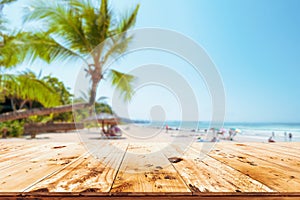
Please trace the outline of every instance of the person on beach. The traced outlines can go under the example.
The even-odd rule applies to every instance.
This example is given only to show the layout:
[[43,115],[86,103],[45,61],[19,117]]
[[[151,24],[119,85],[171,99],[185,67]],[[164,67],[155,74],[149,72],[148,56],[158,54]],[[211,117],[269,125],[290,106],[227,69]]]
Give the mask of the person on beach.
[[268,140],[269,143],[274,143],[276,141],[272,138],[274,137],[272,135]]
[[289,133],[289,139],[291,142],[292,138],[292,133]]
[[166,133],[168,133],[168,129],[169,129],[168,125],[166,123]]
[[233,129],[231,128],[228,133],[229,133],[228,139],[232,141],[233,141],[234,136],[238,133]]
[[284,132],[284,140],[286,143],[287,139],[287,132]]
[[211,141],[212,142],[217,142],[218,141],[217,137],[213,137]]

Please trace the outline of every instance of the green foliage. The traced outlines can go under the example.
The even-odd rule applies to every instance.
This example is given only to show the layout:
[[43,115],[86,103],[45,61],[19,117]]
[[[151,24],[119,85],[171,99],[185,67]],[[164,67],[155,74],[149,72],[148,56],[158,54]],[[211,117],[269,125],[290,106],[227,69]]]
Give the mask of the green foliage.
[[[113,114],[112,108],[107,104],[103,102],[95,102],[94,109],[96,115],[102,113],[106,113]],[[84,125],[86,128],[99,127],[99,123],[94,120],[95,121],[89,121],[84,123]],[[81,120],[79,121],[82,121],[88,117],[90,116],[89,111],[87,110],[83,110],[85,111],[81,111],[80,116],[79,116]],[[77,114],[79,114],[78,112]]]
[[42,80],[43,81],[50,87],[55,91],[55,93],[59,95],[60,97],[61,104],[66,105],[71,103],[71,98],[73,95],[67,90],[70,88],[66,88],[63,82],[59,81],[59,79],[50,75],[43,77]]
[[46,123],[52,120],[53,116],[53,115],[44,116],[40,116],[34,115],[35,116],[31,116],[26,119],[26,122],[31,123],[38,123],[36,122]]
[[26,38],[20,34],[12,34],[10,35],[2,34],[2,41],[0,44],[0,67],[3,67],[8,68],[16,66],[18,64],[22,63],[26,57],[26,51],[24,51],[25,48],[23,40]]
[[[29,109],[39,107],[48,107],[52,106],[70,104],[72,95],[64,85],[64,84],[55,77],[49,75],[41,78],[41,73],[37,76],[36,74],[29,70],[23,72],[18,75],[10,75],[8,74],[0,75],[0,90],[3,90],[0,94],[0,100],[10,99],[14,104],[14,109]],[[72,112],[66,112],[68,113],[53,114],[49,116],[34,116],[29,119],[33,122],[63,121],[72,121]]]
[[18,0],[0,0],[0,6],[2,4],[6,4],[11,3],[16,1]]
[[17,137],[22,136],[24,131],[23,127],[24,125],[24,121],[19,121],[15,120],[17,121],[12,121],[8,122],[0,123],[0,130],[2,134],[4,128],[8,129],[7,130],[7,136],[10,137]]
[[[107,62],[108,58],[123,53],[127,48],[132,37],[125,32],[134,26],[139,8],[139,5],[125,16],[120,18],[116,17],[109,8],[108,0],[97,1],[87,0],[71,0],[61,1],[35,0],[30,3],[30,9],[25,9],[24,22],[35,22],[41,25],[40,29],[36,29],[31,33],[27,33],[27,38],[31,45],[28,45],[27,52],[31,55],[31,61],[39,57],[48,62],[55,60],[60,60],[73,59],[76,57],[84,60],[88,66],[86,70],[94,85],[97,85],[103,76],[102,71],[102,66]],[[117,81],[118,76],[114,76],[114,80],[113,84],[117,89],[122,90],[121,94],[124,95],[124,99],[127,100],[132,96],[127,92],[132,92],[129,82],[131,79]],[[86,59],[91,52],[93,58],[91,63]],[[90,95],[91,102],[95,101],[95,95]],[[95,93],[96,88],[93,88],[91,94]],[[119,85],[123,83],[127,84],[124,87]],[[116,70],[111,73],[115,74]]]
[[102,113],[106,113],[113,114],[112,108],[107,104],[106,103],[102,103],[96,102],[95,105],[95,110],[96,114]]
[[[98,102],[95,102],[94,106],[94,110],[95,114],[106,113],[113,114],[113,111],[110,105],[108,105],[104,100],[107,98],[105,97],[100,97],[98,100]],[[75,115],[75,121],[81,122],[85,120],[87,118],[91,116],[91,110],[87,109],[83,109],[79,110],[76,110]],[[85,124],[88,125],[84,127],[93,127],[97,126],[93,123],[95,122],[85,122]],[[79,99],[75,99],[74,101],[77,102],[86,102],[87,100],[83,98]]]
[[[102,69],[103,65],[112,57],[117,56],[125,52],[133,36],[128,34],[127,30],[134,26],[139,8],[139,5],[122,17],[118,17],[113,14],[110,8],[107,0],[95,1],[97,0],[68,0],[60,1],[38,0],[32,0],[25,11],[24,22],[35,22],[31,32],[17,31],[4,33],[5,24],[2,15],[0,17],[0,68],[11,68],[27,60],[31,62],[39,58],[49,63],[55,61],[61,60],[66,62],[71,59],[82,59],[87,65],[86,71],[91,80],[92,85],[89,100],[90,105],[94,104],[96,96],[97,85],[106,74]],[[30,73],[26,73],[18,75],[0,74],[0,100],[9,99],[14,100],[13,104],[20,103],[19,108],[22,108],[26,102],[38,102],[45,107],[50,107],[66,103],[69,103],[69,93],[57,79],[49,77],[44,79],[40,79]],[[132,95],[131,82],[134,80],[132,76],[113,70],[109,74],[112,83],[121,93],[125,100],[129,100]],[[58,120],[65,119],[70,119],[70,113],[65,116],[61,115],[57,116],[49,116]],[[15,0],[0,0],[0,12],[5,3],[13,2]],[[102,105],[100,111],[111,112],[111,109]],[[44,120],[45,118],[40,119],[32,117],[34,121]],[[93,59],[87,59],[91,54]]]
[[53,106],[60,105],[60,95],[56,94],[55,90],[45,83],[44,81],[36,79],[34,76],[26,74],[16,75],[2,74],[0,77],[0,89],[2,92],[0,96],[4,96],[11,99],[18,99],[34,101],[40,102],[44,107],[49,107]]
[[17,0],[0,0],[0,70],[2,66],[3,67],[10,67],[15,66],[23,61],[23,57],[27,54],[24,52],[20,51],[20,47],[18,46],[18,42],[15,37],[16,33],[13,32],[9,34],[6,33],[10,30],[8,30],[6,25],[9,23],[7,18],[3,15],[2,11],[5,5],[9,5],[9,4],[14,2]]
[[131,84],[134,80],[134,76],[126,74],[113,70],[112,71],[111,69],[110,74],[111,83],[116,86],[116,87],[121,93],[121,95],[123,95],[125,100],[130,100],[133,94],[133,93],[132,89]]

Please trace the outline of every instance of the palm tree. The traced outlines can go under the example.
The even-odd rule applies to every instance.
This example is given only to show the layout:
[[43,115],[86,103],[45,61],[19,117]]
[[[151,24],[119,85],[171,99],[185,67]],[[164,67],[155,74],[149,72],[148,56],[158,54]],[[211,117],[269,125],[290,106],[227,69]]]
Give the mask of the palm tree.
[[[108,0],[103,0],[97,6],[92,3],[96,1],[86,0],[87,1],[78,0],[67,0],[60,3],[49,1],[45,1],[37,0],[29,7],[32,8],[25,13],[24,20],[27,22],[41,23],[45,29],[42,34],[36,35],[37,37],[29,41],[33,44],[30,52],[35,57],[40,57],[48,62],[55,60],[62,60],[78,58],[83,59],[87,64],[86,72],[90,77],[92,82],[89,103],[92,104],[95,102],[97,86],[103,78],[103,72],[102,67],[110,56],[121,54],[125,51],[132,37],[122,34],[132,27],[135,23],[139,5],[126,16],[118,20],[114,16],[109,8]],[[129,100],[131,92],[130,81],[133,77],[111,69],[109,76],[115,86],[122,91],[125,99]],[[52,42],[48,45],[45,41],[45,35]],[[90,54],[92,57],[92,61],[86,60]],[[99,45],[106,41],[105,46]],[[118,84],[121,79],[123,84]],[[56,48],[51,48],[54,44]]]
[[0,0],[0,72],[2,67],[8,68],[14,66],[15,66],[23,61],[22,58],[24,58],[25,52],[21,51],[19,51],[20,49],[17,44],[18,42],[13,39],[17,39],[13,36],[16,34],[8,34],[9,31],[6,26],[7,25],[7,21],[6,17],[2,13],[4,6],[14,2],[17,0]]
[[56,93],[54,89],[47,83],[42,80],[40,80],[36,77],[34,73],[30,72],[24,72],[18,75],[12,75],[8,74],[0,75],[0,88],[2,89],[1,94],[1,99],[6,98],[11,100],[11,106],[15,112],[18,108],[18,110],[23,109],[27,102],[30,106],[35,101],[41,104],[45,107],[51,107],[56,106],[61,104],[60,99],[60,95]]
[[[55,106],[60,105],[59,100],[60,96],[50,87],[43,81],[39,80],[30,73],[25,73],[17,75],[4,73],[6,68],[10,68],[15,66],[23,62],[26,57],[26,53],[22,44],[26,41],[28,34],[16,33],[14,32],[9,35],[9,31],[6,27],[7,19],[3,15],[2,11],[4,6],[17,0],[0,0],[0,68],[0,102],[2,102],[6,99],[10,99],[11,103],[11,107],[16,111],[17,109],[15,100],[21,101],[18,107],[20,109],[28,102],[38,102],[45,107],[51,107]],[[6,113],[0,116],[0,122],[5,121],[17,119],[24,118],[39,112],[44,109],[33,109],[30,113],[22,111]],[[46,108],[43,114],[50,114],[52,109]],[[63,109],[58,108],[59,112]]]
[[[39,0],[32,3],[27,10],[24,17],[24,21],[42,25],[41,30],[19,34],[15,36],[21,41],[17,42],[19,51],[26,52],[26,55],[21,53],[19,57],[23,59],[28,55],[31,61],[40,58],[48,62],[56,60],[68,60],[81,59],[87,64],[86,71],[91,80],[91,88],[88,105],[80,104],[73,106],[73,109],[82,108],[93,105],[95,102],[97,88],[99,83],[104,77],[103,67],[109,57],[122,54],[126,49],[132,37],[127,35],[126,31],[130,29],[135,23],[139,5],[125,16],[120,19],[115,17],[109,7],[108,0],[102,0],[95,5],[95,1],[87,0],[77,0],[51,1]],[[115,87],[121,91],[125,100],[129,100],[132,94],[131,82],[134,78],[130,75],[113,70],[109,71],[108,76]],[[6,115],[0,116],[0,121],[11,119],[17,119],[30,116],[34,113],[43,114],[49,114],[49,112],[66,112],[72,110],[72,105],[60,106],[57,110],[54,108],[37,111],[39,112],[32,111],[25,113],[6,113]],[[88,60],[88,55],[92,55],[92,60]],[[100,45],[105,41],[105,45]]]

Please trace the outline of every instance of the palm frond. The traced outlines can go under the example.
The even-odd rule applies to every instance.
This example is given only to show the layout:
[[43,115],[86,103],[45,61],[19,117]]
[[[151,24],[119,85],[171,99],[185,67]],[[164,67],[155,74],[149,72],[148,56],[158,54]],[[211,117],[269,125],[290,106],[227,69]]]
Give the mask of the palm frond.
[[36,58],[40,58],[49,63],[55,61],[55,60],[64,61],[80,58],[81,58],[81,56],[75,52],[68,48],[67,48],[58,42],[52,37],[43,33],[22,33],[22,36],[18,36],[18,38],[23,38],[23,39],[19,45],[23,47],[23,51],[27,53],[27,58],[29,54],[29,61],[32,61],[36,59]]
[[118,32],[121,33],[122,33],[128,30],[132,27],[133,27],[136,21],[137,16],[140,5],[138,4],[133,11],[129,12],[129,14],[125,15],[120,22],[118,27],[117,28]]
[[50,87],[44,82],[33,77],[32,74],[26,75],[28,74],[16,75],[4,74],[6,75],[1,75],[0,89],[1,89],[5,92],[2,94],[6,97],[11,98],[16,98],[26,100],[36,101],[42,104],[43,106],[48,107],[59,105],[61,104],[60,100],[60,96]]
[[105,63],[109,60],[108,59],[117,55],[121,55],[123,53],[127,50],[128,46],[131,41],[133,37],[134,36],[130,36],[124,37],[124,36],[122,33],[121,35],[117,35],[111,38],[105,42],[106,51],[103,52],[103,55],[102,62]]
[[134,81],[135,77],[131,75],[119,72],[115,70],[111,70],[109,76],[109,77],[111,80],[111,84],[118,90],[125,101],[129,101],[131,98],[133,94],[132,83]]
[[0,0],[0,4],[6,4],[11,3],[16,1],[18,0]]
[[27,42],[25,42],[25,44],[27,43],[27,54],[29,51],[29,55],[31,55],[31,60],[35,60],[37,57],[41,58],[47,62],[49,63],[54,61],[55,60],[59,60],[64,61],[68,60],[75,59],[81,56],[75,52],[59,43],[53,38],[49,35],[42,34],[40,33],[35,33],[37,34],[27,36]]
[[22,42],[22,38],[21,40],[17,38],[17,36],[2,35],[3,39],[3,43],[0,47],[0,66],[6,68],[13,67],[22,62],[26,56],[26,52],[24,50],[22,45],[19,44]]
[[8,74],[0,74],[0,102],[1,102],[5,101],[5,96],[7,95],[9,88],[6,87],[9,86],[9,84],[14,84],[16,81],[16,76]]
[[40,102],[43,106],[47,107],[58,106],[56,105],[61,105],[60,99],[61,99],[59,94],[58,94],[50,87],[44,82],[40,80],[33,78],[27,77],[26,75],[22,75],[18,77],[19,86],[18,84],[17,89],[18,93],[13,93],[19,98],[32,100]]
[[103,102],[108,99],[108,97],[102,96],[103,97],[99,97],[97,100],[97,102]]
[[25,14],[23,18],[24,23],[33,21],[41,23],[47,28],[46,32],[50,34],[53,33],[63,41],[63,45],[70,48],[74,51],[78,51],[82,53],[86,53],[91,52],[92,48],[86,39],[83,28],[82,16],[77,13],[75,8],[69,4],[64,3],[55,1],[43,1],[39,0],[37,1],[32,1],[31,7],[34,9],[30,10],[25,10]]

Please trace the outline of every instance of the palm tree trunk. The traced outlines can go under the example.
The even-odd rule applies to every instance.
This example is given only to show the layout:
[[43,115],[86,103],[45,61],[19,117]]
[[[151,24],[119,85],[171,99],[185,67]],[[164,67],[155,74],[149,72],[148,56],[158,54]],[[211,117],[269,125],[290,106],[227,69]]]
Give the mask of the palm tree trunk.
[[90,94],[89,104],[92,105],[95,103],[96,96],[96,92],[98,85],[99,82],[93,81],[92,80],[92,85],[91,89]]
[[102,52],[98,52],[99,53],[95,53],[97,54],[93,56],[94,64],[94,70],[92,70],[90,74],[92,82],[91,92],[90,95],[89,104],[92,105],[95,103],[97,92],[98,85],[102,78],[102,67],[100,62],[99,61],[99,57],[101,53]]
[[16,108],[13,98],[10,99],[11,106],[14,112],[16,111]]
[[82,109],[86,108],[90,106],[90,104],[84,103],[79,103],[81,104],[67,105],[60,106],[49,108],[38,108],[29,110],[25,110],[13,112],[9,112],[1,114],[0,117],[0,122],[1,122],[20,119],[27,118],[34,115],[47,115],[53,113],[61,113],[68,112],[74,110]]
[[25,100],[21,102],[19,108],[20,111],[27,102],[27,100]]

